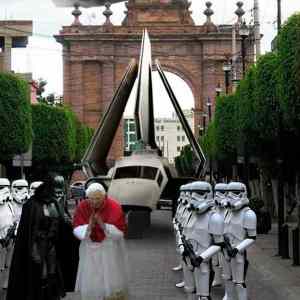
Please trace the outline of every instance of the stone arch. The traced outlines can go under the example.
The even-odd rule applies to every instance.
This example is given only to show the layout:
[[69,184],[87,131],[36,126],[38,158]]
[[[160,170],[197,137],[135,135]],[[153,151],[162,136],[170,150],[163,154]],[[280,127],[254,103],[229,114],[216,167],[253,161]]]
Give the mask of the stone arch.
[[[84,26],[76,21],[70,26],[63,27],[56,39],[63,45],[64,53],[63,59],[64,63],[64,101],[71,106],[82,120],[91,126],[96,127],[99,117],[110,102],[114,92],[120,81],[130,59],[139,57],[141,37],[143,28],[147,28],[152,42],[152,49],[153,57],[159,59],[164,70],[175,74],[184,80],[191,89],[194,96],[195,106],[195,112],[194,119],[195,127],[201,124],[204,107],[204,99],[211,99],[213,108],[216,95],[216,88],[218,84],[224,89],[224,74],[222,68],[223,64],[232,54],[232,26],[215,26],[209,16],[205,24],[197,25],[192,21],[189,1],[168,1],[154,0],[150,1],[138,0],[129,0],[126,6],[127,10],[125,18],[121,26],[115,26],[108,20],[101,26]],[[122,134],[121,130],[116,136],[113,153],[115,158],[122,156]],[[240,51],[239,45],[236,52]]]
[[[190,88],[194,96],[194,101],[196,101],[197,87],[194,82],[191,75],[187,70],[184,70],[178,67],[177,67],[173,64],[160,62],[160,63],[162,67],[165,72],[169,72],[174,74],[181,78],[181,79],[185,81]],[[195,102],[195,106],[196,108],[196,104]],[[155,68],[154,69],[155,71]]]

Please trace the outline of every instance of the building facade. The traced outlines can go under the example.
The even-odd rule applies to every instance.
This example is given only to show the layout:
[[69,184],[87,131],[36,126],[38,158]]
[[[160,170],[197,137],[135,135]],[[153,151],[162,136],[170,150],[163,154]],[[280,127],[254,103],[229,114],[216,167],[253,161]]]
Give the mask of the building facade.
[[[185,145],[190,144],[180,122],[175,114],[170,118],[155,118],[155,137],[157,146],[161,149],[163,156],[167,158],[172,165],[176,156],[178,156]],[[124,136],[125,154],[128,154],[137,149],[137,140],[135,128],[135,123],[134,118],[130,117],[125,117],[123,123],[124,121]],[[192,111],[186,110],[184,113],[187,120],[192,131],[194,127],[194,115]]]
[[[152,51],[153,59],[159,59],[164,70],[174,73],[183,79],[192,90],[195,100],[194,129],[202,122],[202,116],[207,98],[211,97],[213,109],[217,85],[225,88],[225,80],[223,65],[232,55],[232,25],[216,25],[213,21],[213,10],[209,1],[203,8],[207,20],[201,25],[195,25],[190,9],[190,2],[186,0],[127,0],[126,5],[127,9],[121,26],[115,26],[110,21],[110,17],[113,12],[108,8],[103,12],[107,19],[103,25],[86,26],[80,23],[78,10],[74,10],[75,22],[70,26],[65,26],[56,37],[57,41],[63,45],[64,91],[64,101],[73,108],[80,120],[90,126],[95,127],[109,104],[130,60],[134,58],[138,59],[142,34],[144,28],[148,29],[152,45]],[[111,150],[110,157],[115,158],[122,156],[123,144],[123,138],[122,127],[120,127]],[[253,61],[255,45],[247,42],[247,62]],[[236,53],[241,53],[241,38],[237,35]]]

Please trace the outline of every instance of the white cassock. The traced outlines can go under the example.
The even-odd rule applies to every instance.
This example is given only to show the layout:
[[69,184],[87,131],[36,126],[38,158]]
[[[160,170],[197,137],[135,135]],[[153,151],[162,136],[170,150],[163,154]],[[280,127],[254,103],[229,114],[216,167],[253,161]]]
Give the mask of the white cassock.
[[88,225],[82,225],[74,228],[74,234],[81,242],[79,250],[79,263],[75,290],[80,292],[82,300],[128,300],[128,277],[129,279],[127,252],[125,248],[123,233],[115,226],[110,224],[106,224],[105,234],[106,238],[101,242],[95,242],[91,241]]

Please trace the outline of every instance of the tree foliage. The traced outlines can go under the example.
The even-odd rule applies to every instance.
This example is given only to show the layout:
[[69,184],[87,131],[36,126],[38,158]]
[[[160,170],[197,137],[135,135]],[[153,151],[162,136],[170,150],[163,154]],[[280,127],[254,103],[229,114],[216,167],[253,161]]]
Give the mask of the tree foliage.
[[32,122],[31,117],[31,110],[29,96],[30,95],[27,82],[10,73],[0,73],[0,134],[1,138],[0,143],[0,149],[1,161],[7,160],[14,155],[23,153],[27,151],[32,141],[32,131],[31,126]]
[[232,162],[236,156],[237,132],[236,117],[237,103],[237,99],[235,95],[229,95],[227,96],[222,96],[217,98],[214,123],[215,131],[215,140],[216,154],[219,160],[227,160]]
[[43,104],[42,104],[32,106],[33,130],[34,135],[33,144],[33,159],[35,163],[55,164],[73,161],[75,157],[76,145],[76,131],[74,125],[72,124],[73,120],[73,115],[66,109],[58,107],[53,107]]
[[289,129],[299,135],[300,131],[300,13],[298,13],[289,18],[282,28],[277,38],[278,66],[278,83],[280,100],[284,114],[285,123]]
[[34,134],[33,149],[33,157],[34,165],[43,168],[63,172],[72,171],[74,163],[80,162],[85,151],[90,142],[93,132],[93,130],[80,122],[74,112],[66,107],[55,107],[44,104],[33,105],[32,111],[33,113],[33,130]]
[[215,133],[216,135],[215,128],[215,123],[214,121],[210,123],[206,131],[204,136],[200,137],[200,144],[206,156],[212,159],[216,159],[217,152],[216,145],[216,138]]

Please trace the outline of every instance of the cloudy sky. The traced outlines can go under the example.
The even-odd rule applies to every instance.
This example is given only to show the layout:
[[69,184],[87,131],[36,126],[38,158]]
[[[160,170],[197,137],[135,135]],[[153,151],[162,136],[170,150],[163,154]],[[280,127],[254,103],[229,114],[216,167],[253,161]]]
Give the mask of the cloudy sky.
[[[15,49],[13,52],[13,69],[18,72],[32,72],[35,79],[42,78],[48,80],[47,93],[53,92],[57,94],[62,94],[62,59],[61,46],[53,39],[53,34],[57,34],[63,25],[71,25],[73,18],[71,14],[72,8],[59,8],[55,7],[51,0],[0,0],[0,19],[7,19],[11,20],[18,19],[33,20],[34,28],[34,33],[31,38],[27,49]],[[261,31],[264,36],[262,42],[263,53],[270,50],[270,44],[276,33],[277,0],[260,0],[260,13]],[[212,0],[214,13],[213,20],[216,24],[232,24],[235,20],[236,0]],[[102,13],[104,9],[99,8],[82,9],[83,13],[81,19],[82,23],[87,24],[102,24],[104,20]],[[185,95],[185,98],[191,99],[186,103],[187,108],[193,106],[193,97],[185,83],[178,79],[174,75],[169,78],[174,84],[178,96],[180,99],[180,93]],[[296,0],[282,0],[282,14],[283,22],[289,16],[295,12],[300,11],[300,1]],[[206,1],[200,0],[190,0],[192,3],[193,18],[197,24],[202,24],[205,20],[203,13]],[[111,19],[114,24],[119,25],[124,16],[124,3],[112,5],[113,15]],[[247,22],[253,22],[253,16],[252,12],[253,0],[244,0],[244,6]]]

